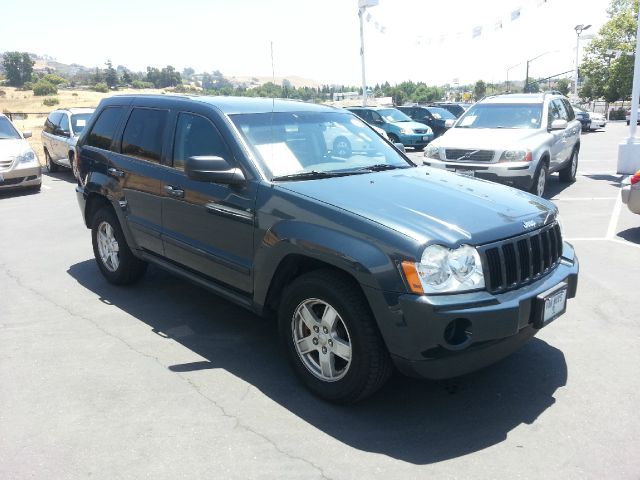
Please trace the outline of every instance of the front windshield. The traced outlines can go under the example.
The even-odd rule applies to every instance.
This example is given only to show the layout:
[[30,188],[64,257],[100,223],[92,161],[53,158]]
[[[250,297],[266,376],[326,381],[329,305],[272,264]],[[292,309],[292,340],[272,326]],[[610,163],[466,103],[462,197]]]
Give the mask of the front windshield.
[[502,104],[478,103],[469,109],[460,119],[454,128],[500,128],[523,129],[536,129],[540,128],[542,115],[542,104]]
[[17,130],[16,130],[8,119],[4,117],[0,117],[0,140],[5,139],[20,139],[21,137]]
[[340,112],[276,112],[272,113],[238,114],[230,117],[247,142],[269,178],[315,173],[326,174],[342,174],[361,173],[371,167],[375,169],[404,168],[412,166],[396,149],[385,141],[367,125],[353,114]]
[[402,122],[409,122],[413,120],[408,116],[399,110],[395,109],[385,109],[376,111],[389,123]]
[[456,117],[452,113],[447,110],[443,108],[435,107],[429,107],[427,110],[431,113],[434,118],[447,120],[448,119],[456,120]]
[[71,121],[73,132],[76,134],[80,134],[83,130],[92,114],[90,113],[82,113],[76,114],[71,115]]

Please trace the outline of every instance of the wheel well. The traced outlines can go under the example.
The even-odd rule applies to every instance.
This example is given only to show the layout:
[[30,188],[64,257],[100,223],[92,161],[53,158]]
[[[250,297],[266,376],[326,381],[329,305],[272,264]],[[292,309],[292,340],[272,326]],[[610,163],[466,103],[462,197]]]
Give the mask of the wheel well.
[[87,200],[84,214],[85,218],[85,225],[90,229],[93,217],[98,210],[104,206],[111,208],[113,210],[111,203],[103,196],[96,193],[91,193]]
[[75,154],[74,150],[69,150],[68,155],[68,157],[71,161],[74,158]]
[[272,278],[266,298],[265,303],[265,311],[272,313],[278,312],[277,311],[284,289],[298,277],[309,272],[317,270],[332,270],[352,281],[363,294],[362,290],[358,281],[349,273],[335,266],[322,261],[301,255],[293,254],[287,256],[281,261]]

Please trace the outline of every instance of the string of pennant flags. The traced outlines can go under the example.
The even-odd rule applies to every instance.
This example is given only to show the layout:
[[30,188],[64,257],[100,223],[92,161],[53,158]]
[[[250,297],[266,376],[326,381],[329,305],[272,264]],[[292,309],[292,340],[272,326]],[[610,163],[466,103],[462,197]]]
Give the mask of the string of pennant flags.
[[[486,24],[478,25],[469,30],[460,30],[453,33],[449,33],[432,36],[417,36],[414,40],[417,45],[424,45],[426,46],[437,43],[444,43],[449,40],[454,39],[459,40],[468,35],[472,40],[485,35],[490,32],[496,33],[500,31],[509,23],[514,22],[527,15],[532,8],[539,8],[548,4],[550,0],[532,0],[527,3],[523,2],[519,5],[507,12],[499,18]],[[371,11],[367,9],[364,18],[377,31],[381,34],[387,34],[387,27]]]

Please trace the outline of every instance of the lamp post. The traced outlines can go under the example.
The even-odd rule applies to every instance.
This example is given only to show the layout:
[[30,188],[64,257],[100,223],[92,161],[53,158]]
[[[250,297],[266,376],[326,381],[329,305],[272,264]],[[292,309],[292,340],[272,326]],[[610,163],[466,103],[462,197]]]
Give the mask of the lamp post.
[[365,12],[367,8],[376,6],[379,4],[379,0],[358,0],[358,5],[359,9],[358,14],[359,18],[360,30],[361,47],[360,51],[362,72],[363,106],[366,106],[367,100],[367,91],[365,73],[365,65],[364,42],[364,36],[363,19]]
[[577,98],[578,92],[578,77],[579,55],[579,42],[581,33],[585,30],[589,29],[591,26],[591,24],[586,25],[580,24],[573,27],[577,34],[576,45],[576,58],[574,78],[574,94]]
[[529,82],[528,83],[529,75],[529,63],[547,54],[556,52],[559,50],[555,50],[551,51],[548,51],[541,54],[533,58],[526,61],[526,73],[525,80],[524,93],[527,93]]
[[518,66],[522,65],[523,62],[521,62],[517,64],[510,67],[506,70],[506,85],[507,93],[510,93],[509,73],[510,70]]

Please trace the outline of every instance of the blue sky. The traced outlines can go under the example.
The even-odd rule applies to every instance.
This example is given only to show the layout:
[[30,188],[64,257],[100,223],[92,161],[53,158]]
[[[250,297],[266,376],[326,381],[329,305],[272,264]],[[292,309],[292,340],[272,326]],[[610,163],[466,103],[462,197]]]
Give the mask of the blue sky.
[[[49,0],[13,1],[3,6],[3,19],[0,34],[0,51],[17,50],[49,55],[65,63],[75,62],[89,66],[103,65],[107,59],[135,70],[145,70],[147,65],[162,67],[170,63],[179,70],[189,66],[199,71],[219,70],[228,75],[271,75],[271,41],[274,46],[274,63],[276,76],[297,75],[324,83],[359,84],[361,80],[359,27],[356,0],[194,0],[187,2],[113,0],[80,2],[73,9]],[[370,9],[371,18],[365,24],[365,40],[367,83],[371,85],[387,80],[392,83],[409,80],[440,84],[458,79],[462,83],[483,79],[490,82],[504,80],[507,68],[523,62],[508,73],[511,79],[524,78],[525,60],[546,53],[530,65],[531,76],[546,76],[572,69],[575,62],[576,23],[593,24],[590,34],[605,22],[608,0],[446,0],[379,0],[379,5]],[[511,22],[511,12],[518,9],[521,17]],[[480,26],[483,33],[472,39],[473,29]]]

